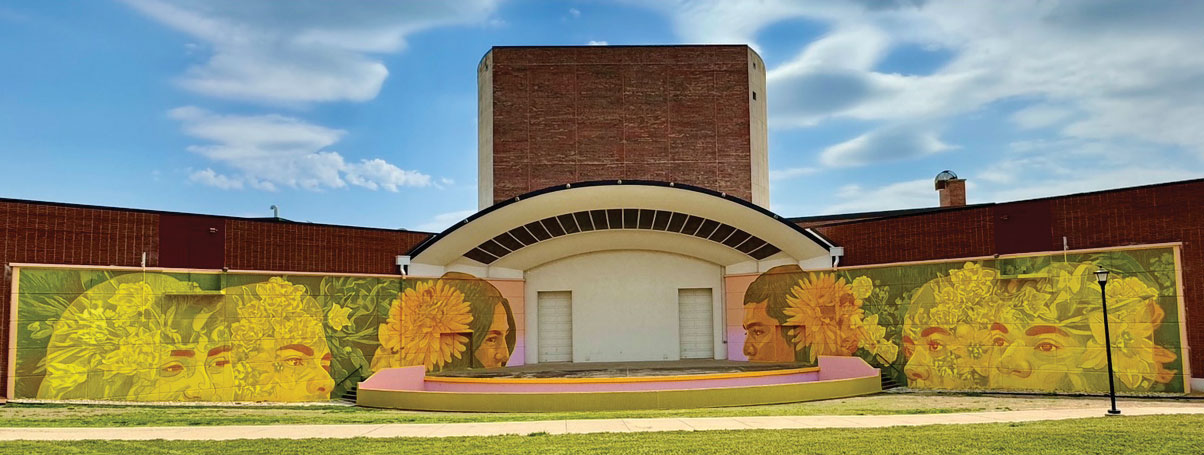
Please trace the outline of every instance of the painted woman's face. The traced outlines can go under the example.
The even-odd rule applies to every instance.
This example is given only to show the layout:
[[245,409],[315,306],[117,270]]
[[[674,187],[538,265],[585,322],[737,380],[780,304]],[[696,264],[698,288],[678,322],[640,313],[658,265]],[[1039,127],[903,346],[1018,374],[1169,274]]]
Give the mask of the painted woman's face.
[[743,351],[749,361],[760,362],[793,362],[795,358],[794,350],[786,340],[779,322],[767,313],[768,300],[756,303],[744,305],[744,318],[743,325],[746,335]]
[[328,400],[335,384],[329,373],[331,357],[327,344],[322,340],[314,340],[310,342],[292,342],[284,344],[275,340],[260,342],[257,352],[251,359],[251,364],[258,374],[258,384],[267,386],[268,396],[253,397],[257,400],[295,402]]
[[506,340],[510,330],[504,306],[498,302],[494,307],[492,322],[482,343],[473,354],[484,368],[497,368],[505,366],[509,359],[510,354]]
[[1084,349],[1082,342],[1060,327],[1051,325],[1033,325],[1025,328],[1023,332],[1016,334],[1001,355],[996,369],[990,377],[990,387],[1020,390],[1053,391],[1066,386],[1067,377],[1083,375],[1080,359]]
[[955,388],[958,378],[950,376],[949,370],[957,364],[955,360],[956,355],[952,349],[957,340],[951,331],[943,327],[927,327],[920,331],[918,338],[905,336],[903,340],[905,354],[908,360],[904,368],[904,372],[908,380],[908,384],[913,387],[939,389]]

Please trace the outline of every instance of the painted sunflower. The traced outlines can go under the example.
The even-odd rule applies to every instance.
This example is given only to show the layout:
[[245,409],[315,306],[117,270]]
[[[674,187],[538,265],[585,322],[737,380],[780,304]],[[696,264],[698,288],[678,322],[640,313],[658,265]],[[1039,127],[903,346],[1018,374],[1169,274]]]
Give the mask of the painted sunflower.
[[788,317],[786,324],[800,328],[791,330],[790,334],[797,350],[810,346],[811,360],[815,360],[818,355],[850,355],[857,350],[860,344],[858,327],[863,313],[861,309],[862,301],[855,297],[852,289],[843,278],[838,279],[832,274],[819,273],[799,280],[786,297],[788,307],[783,311]]
[[[472,320],[471,308],[461,292],[440,280],[419,282],[415,287],[405,290],[399,297],[400,331],[402,365],[424,365],[428,371],[442,368],[456,359],[460,358],[466,349],[471,332],[469,326]],[[392,332],[394,323],[394,312],[391,308],[388,329]]]

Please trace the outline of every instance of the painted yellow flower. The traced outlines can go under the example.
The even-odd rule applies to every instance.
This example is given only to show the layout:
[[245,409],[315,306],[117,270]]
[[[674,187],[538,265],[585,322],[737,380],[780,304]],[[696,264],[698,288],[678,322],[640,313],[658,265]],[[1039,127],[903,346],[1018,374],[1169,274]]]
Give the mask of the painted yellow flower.
[[295,285],[280,277],[271,277],[268,282],[259,283],[255,285],[255,290],[262,302],[263,307],[268,309],[277,314],[284,315],[290,315],[298,313],[306,314],[305,301],[307,296],[306,287],[299,285]]
[[1157,298],[1158,292],[1157,290],[1147,285],[1141,279],[1134,277],[1125,277],[1111,280],[1106,287],[1109,309],[1121,312],[1134,305],[1140,306],[1145,301],[1152,301]]
[[118,313],[124,317],[128,317],[141,315],[145,311],[151,310],[154,302],[154,292],[150,285],[145,282],[138,282],[134,283],[124,283],[119,285],[115,293],[108,301],[115,306]]
[[[1109,314],[1109,330],[1111,334],[1112,354],[1116,377],[1131,390],[1146,390],[1156,382],[1169,382],[1173,377],[1173,372],[1165,369],[1164,364],[1172,361],[1176,358],[1175,354],[1155,344],[1153,340],[1154,329],[1160,324],[1164,316],[1163,310],[1154,301],[1150,301],[1135,311]],[[1106,364],[1106,347],[1104,333],[1102,312],[1095,312],[1089,315],[1092,337],[1088,342],[1082,363],[1086,368],[1104,368]]]
[[883,359],[885,359],[887,364],[893,363],[898,357],[899,351],[900,350],[897,344],[888,340],[883,339],[876,342],[877,346],[874,352]]
[[810,356],[812,361],[819,355],[851,355],[859,347],[859,335],[853,323],[862,316],[861,300],[857,299],[843,278],[838,279],[832,274],[819,273],[811,277],[805,277],[792,287],[786,298],[788,305],[783,311],[788,317],[785,325],[800,326],[791,332],[796,350],[801,350],[805,347],[811,347]]
[[[388,317],[385,323],[380,324],[378,331],[378,339],[380,343],[380,347],[376,353],[376,357],[388,356],[396,357],[395,366],[400,366],[400,355],[402,347],[402,316],[401,297],[400,295],[395,299],[390,308]],[[380,370],[373,366],[375,372]],[[376,361],[374,357],[374,365]]]
[[400,327],[402,362],[407,365],[424,365],[428,371],[443,367],[455,358],[460,358],[465,350],[470,332],[469,324],[472,320],[471,308],[461,292],[440,280],[419,282],[415,287],[406,290],[399,296],[401,323]]
[[886,339],[886,329],[878,324],[879,316],[875,314],[862,319],[858,318],[855,322],[859,330],[860,346],[865,349],[881,361],[887,364],[891,363],[897,358],[898,352],[898,346]]
[[52,390],[57,390],[64,391],[69,390],[78,385],[84,383],[87,379],[88,365],[76,363],[58,362],[50,363],[48,362],[46,366],[47,374],[45,378],[46,384],[42,387],[46,387]]
[[335,303],[328,313],[327,321],[331,328],[336,331],[342,330],[346,326],[350,325],[349,316],[351,309],[350,307],[343,307]]
[[949,280],[955,289],[959,300],[964,304],[975,304],[994,294],[998,272],[990,268],[985,268],[978,264],[971,262],[966,262],[962,269],[954,269],[949,271]]
[[873,291],[873,282],[868,276],[860,276],[852,280],[850,287],[854,296],[858,299],[867,299]]
[[1057,320],[1057,316],[1052,305],[1049,303],[1056,301],[1055,296],[1039,291],[1033,287],[1029,286],[1021,289],[1012,296],[1011,301],[1012,307],[1017,310],[1028,316],[1036,317],[1045,320]]
[[155,368],[159,359],[160,331],[145,330],[135,330],[119,340],[114,349],[105,354],[98,368],[105,371],[105,377],[109,378],[116,374],[134,374]]
[[393,353],[383,347],[378,347],[370,363],[369,368],[374,372],[378,372],[390,368],[395,368],[403,366],[400,359],[400,353]]
[[994,367],[992,363],[998,360],[996,351],[997,345],[995,336],[989,328],[981,326],[962,323],[957,325],[953,333],[959,343],[951,346],[951,350],[957,357],[957,373],[964,379],[972,379],[971,373],[975,373],[980,377],[986,378]]

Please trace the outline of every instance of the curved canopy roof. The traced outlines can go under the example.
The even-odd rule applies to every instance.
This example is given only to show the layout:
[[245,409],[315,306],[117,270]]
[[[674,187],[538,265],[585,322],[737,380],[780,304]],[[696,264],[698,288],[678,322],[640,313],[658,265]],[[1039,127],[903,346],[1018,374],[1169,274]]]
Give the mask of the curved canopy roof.
[[447,265],[465,258],[481,264],[523,269],[551,259],[606,249],[647,249],[674,252],[704,258],[722,265],[785,256],[798,260],[828,255],[827,241],[771,212],[742,199],[695,186],[660,182],[611,180],[568,184],[524,194],[482,210],[415,247],[410,253],[415,264]]

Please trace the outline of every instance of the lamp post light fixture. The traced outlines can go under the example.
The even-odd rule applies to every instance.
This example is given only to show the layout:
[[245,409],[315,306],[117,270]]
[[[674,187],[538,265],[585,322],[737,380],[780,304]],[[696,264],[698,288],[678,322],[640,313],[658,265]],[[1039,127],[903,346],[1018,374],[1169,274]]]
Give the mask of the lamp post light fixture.
[[1108,279],[1109,271],[1101,267],[1094,273],[1100,286],[1103,315],[1104,332],[1105,338],[1109,385],[1109,394],[1111,402],[1111,409],[1107,410],[1107,415],[1120,415],[1121,413],[1116,406],[1116,398],[1114,382],[1114,376],[1111,347],[1112,343],[1110,337],[1106,296],[1106,286]]

